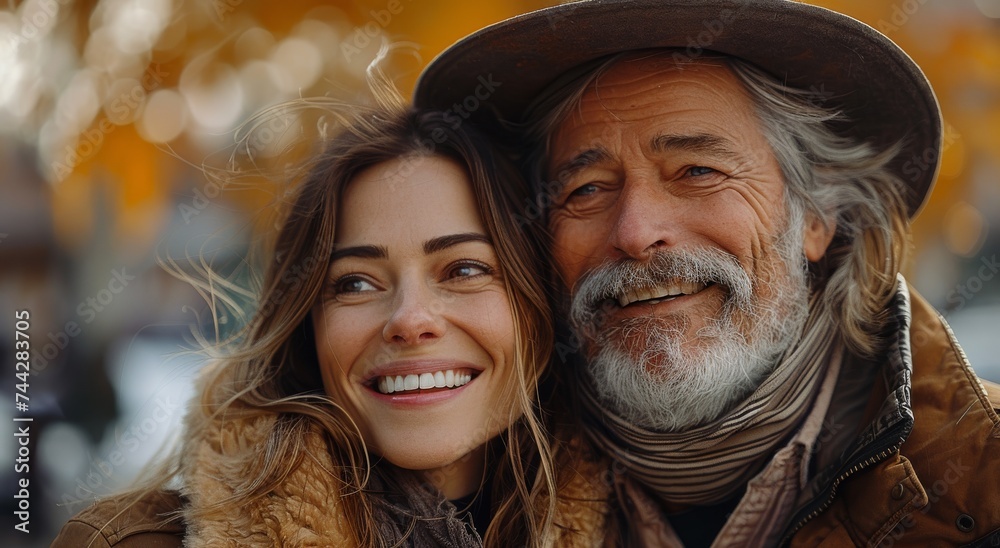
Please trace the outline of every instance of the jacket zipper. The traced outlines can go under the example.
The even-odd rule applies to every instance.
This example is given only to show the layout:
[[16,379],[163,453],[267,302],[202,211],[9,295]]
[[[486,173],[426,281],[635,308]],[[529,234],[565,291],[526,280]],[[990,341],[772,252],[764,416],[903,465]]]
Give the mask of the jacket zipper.
[[885,449],[855,464],[849,469],[838,476],[831,484],[829,494],[821,504],[810,512],[785,534],[780,544],[782,546],[787,546],[793,536],[807,523],[829,508],[835,498],[839,485],[848,478],[854,474],[881,462],[893,454],[899,451],[908,436],[912,426],[912,420],[901,423],[902,432],[894,438],[896,442]]

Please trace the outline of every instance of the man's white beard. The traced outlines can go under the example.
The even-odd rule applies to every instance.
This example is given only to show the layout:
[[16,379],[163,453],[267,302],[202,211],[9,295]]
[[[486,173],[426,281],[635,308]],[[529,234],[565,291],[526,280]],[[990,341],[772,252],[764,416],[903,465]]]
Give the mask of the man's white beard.
[[[571,315],[576,330],[597,335],[590,338],[591,348],[599,349],[588,361],[587,369],[599,397],[609,408],[634,424],[658,431],[680,431],[715,421],[748,397],[768,376],[791,345],[799,339],[808,314],[808,284],[803,250],[802,215],[791,214],[787,229],[774,241],[776,265],[760,279],[751,279],[732,255],[710,248],[667,252],[646,272],[647,264],[609,265],[587,276],[574,297]],[[719,318],[713,319],[684,345],[686,323],[683,318],[637,317],[602,326],[598,302],[628,286],[674,278],[719,284],[729,291]],[[770,295],[760,295],[763,286]]]

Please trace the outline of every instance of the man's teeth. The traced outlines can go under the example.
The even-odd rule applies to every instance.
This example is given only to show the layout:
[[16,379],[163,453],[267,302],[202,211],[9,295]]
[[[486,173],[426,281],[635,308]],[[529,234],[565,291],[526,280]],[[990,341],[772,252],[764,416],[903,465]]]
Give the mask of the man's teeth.
[[[706,287],[707,283],[687,282],[679,282],[675,283],[671,283],[656,287],[640,288],[629,291],[617,297],[619,305],[623,307],[636,302],[645,301],[653,301],[666,298],[697,293]],[[654,301],[649,304],[655,304]]]
[[376,384],[378,391],[385,394],[423,389],[440,388],[455,388],[466,384],[472,380],[472,374],[463,370],[456,371],[452,370],[445,370],[431,373],[414,374],[378,377]]

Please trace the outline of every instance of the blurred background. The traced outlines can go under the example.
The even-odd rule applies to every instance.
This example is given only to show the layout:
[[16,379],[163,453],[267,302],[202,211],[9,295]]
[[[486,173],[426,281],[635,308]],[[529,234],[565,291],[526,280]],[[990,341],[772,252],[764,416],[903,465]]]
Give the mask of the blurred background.
[[[181,351],[189,347],[191,328],[205,329],[211,316],[200,293],[166,273],[156,259],[203,257],[219,271],[239,276],[251,243],[274,231],[274,208],[286,198],[285,174],[294,164],[296,145],[322,127],[322,119],[301,108],[279,109],[260,119],[252,115],[269,107],[315,96],[354,102],[364,95],[364,71],[383,40],[408,44],[408,53],[393,61],[392,73],[407,96],[422,66],[455,40],[487,24],[554,3],[528,0],[473,3],[456,0],[284,0],[34,0],[0,6],[0,342],[6,365],[14,354],[15,310],[29,310],[32,357],[28,411],[16,411],[13,367],[3,376],[0,411],[0,507],[5,519],[0,541],[5,546],[47,546],[63,522],[93,499],[128,484],[144,462],[161,452],[177,428],[201,359]],[[914,224],[914,247],[906,276],[950,321],[978,373],[1000,382],[1000,261],[1000,0],[833,0],[815,2],[870,23],[898,43],[925,70],[941,101],[946,127],[943,165],[932,197]],[[30,472],[13,473],[18,450],[11,417],[31,417]],[[30,479],[30,534],[14,532],[17,480]],[[238,322],[222,314],[219,327],[224,332]],[[241,174],[236,179],[217,175],[228,168]]]

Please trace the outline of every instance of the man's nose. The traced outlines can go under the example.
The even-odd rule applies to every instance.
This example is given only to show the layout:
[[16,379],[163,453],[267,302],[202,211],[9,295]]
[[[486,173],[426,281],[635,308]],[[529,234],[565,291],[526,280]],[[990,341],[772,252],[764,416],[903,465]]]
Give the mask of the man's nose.
[[629,258],[643,260],[660,249],[676,245],[680,230],[678,219],[675,214],[677,210],[676,198],[667,190],[657,178],[648,175],[633,177],[624,184],[620,193],[608,240],[612,259]]
[[410,345],[427,343],[439,338],[445,333],[445,323],[442,314],[445,304],[425,282],[414,280],[400,285],[393,304],[393,308],[383,330],[383,339],[387,342]]

